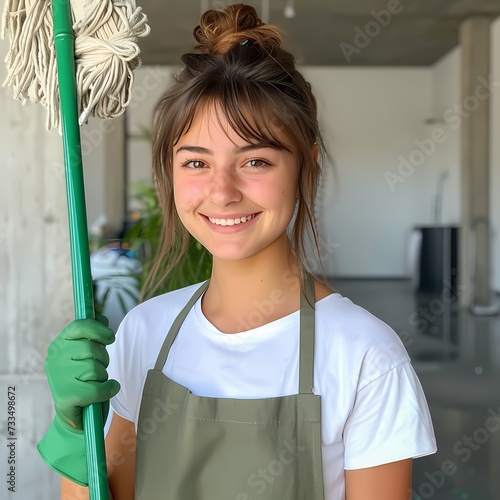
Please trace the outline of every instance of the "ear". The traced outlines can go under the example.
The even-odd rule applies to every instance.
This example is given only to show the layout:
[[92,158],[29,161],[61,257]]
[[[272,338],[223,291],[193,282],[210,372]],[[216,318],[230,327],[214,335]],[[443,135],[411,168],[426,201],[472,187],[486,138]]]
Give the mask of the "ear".
[[319,155],[319,146],[315,143],[313,147],[313,158],[315,163],[317,163]]

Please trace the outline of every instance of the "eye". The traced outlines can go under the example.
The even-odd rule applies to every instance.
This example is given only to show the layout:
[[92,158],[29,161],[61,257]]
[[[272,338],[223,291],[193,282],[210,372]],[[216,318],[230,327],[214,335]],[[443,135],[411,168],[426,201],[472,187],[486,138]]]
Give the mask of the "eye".
[[184,167],[192,169],[200,169],[204,167],[205,165],[206,164],[202,161],[198,160],[187,160],[181,164],[181,167]]
[[260,168],[264,168],[270,166],[270,163],[262,159],[257,159],[252,159],[247,162],[252,168],[256,168],[256,169]]

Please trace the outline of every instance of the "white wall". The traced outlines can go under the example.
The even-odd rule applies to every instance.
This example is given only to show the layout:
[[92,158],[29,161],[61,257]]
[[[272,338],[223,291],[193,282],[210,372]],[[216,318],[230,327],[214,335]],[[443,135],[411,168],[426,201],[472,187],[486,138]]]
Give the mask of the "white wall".
[[[433,72],[433,114],[439,121],[432,128],[443,128],[448,139],[436,148],[436,152],[430,159],[432,173],[426,180],[426,185],[430,186],[435,184],[435,179],[441,169],[448,169],[449,175],[445,185],[443,211],[443,223],[460,223],[460,129],[458,116],[457,105],[463,105],[460,88],[461,50],[458,46],[434,65]],[[491,79],[493,83],[492,88],[491,100],[490,193],[490,217],[492,236],[491,258],[492,272],[492,289],[500,292],[500,201],[498,195],[500,191],[500,80],[500,18],[492,26],[492,47],[491,62],[492,66]],[[422,191],[422,196],[428,195],[428,191]]]
[[421,202],[422,176],[427,167],[427,161],[406,178],[397,173],[402,157],[408,159],[417,148],[414,140],[425,137],[424,120],[431,115],[432,89],[432,71],[428,69],[320,68],[303,68],[305,76],[311,83],[318,102],[320,120],[327,147],[334,161],[337,177],[325,166],[326,176],[323,188],[324,205],[320,211],[319,227],[323,240],[336,242],[336,249],[323,261],[327,276],[377,276],[384,277],[407,275],[407,247],[410,230],[413,224],[429,222],[427,215],[430,208]]
[[[456,125],[457,121],[453,106],[461,102],[460,87],[460,61],[461,49],[457,47],[435,64],[433,71],[433,92],[432,115],[436,122],[428,126],[430,135],[437,130],[444,130],[444,141],[436,145],[435,153],[429,159],[431,167],[428,171],[425,183],[429,186],[436,186],[438,178],[442,172],[446,172],[447,176],[444,183],[442,213],[442,223],[460,225],[460,129]],[[434,190],[423,190],[422,195],[427,199],[434,194]]]
[[[127,133],[129,137],[127,146],[129,186],[139,182],[151,182],[151,141],[144,137],[144,129],[151,130],[153,111],[161,97],[172,82],[173,73],[179,68],[154,66],[137,68],[136,73],[136,81],[134,88],[133,100],[128,110],[127,123]],[[133,199],[129,195],[129,203],[131,209],[136,208]]]
[[[408,257],[410,234],[414,226],[438,223],[456,225],[460,224],[460,129],[456,125],[454,106],[460,104],[460,50],[458,46],[430,68],[342,68],[306,67],[301,69],[311,83],[318,101],[320,120],[325,140],[335,166],[327,164],[317,210],[321,240],[320,245],[326,274],[330,276],[373,277],[404,277],[409,275]],[[136,136],[129,141],[130,181],[151,180],[151,153],[149,143],[137,137],[141,126],[150,126],[152,110],[178,68],[144,67],[136,70],[136,90],[128,118],[128,133]],[[493,231],[493,287],[500,291],[500,202],[494,194],[500,192],[500,142],[496,139],[500,131],[500,96],[494,92],[492,99],[491,204]],[[500,21],[496,21],[492,33],[493,80],[500,81]],[[439,177],[444,171],[447,175],[444,184],[441,216],[439,221],[434,221],[433,209]]]
[[[85,179],[88,223],[92,230],[94,222],[109,218],[110,207],[106,205],[105,197],[109,195],[113,177],[105,174],[110,170],[110,161],[119,162],[113,166],[118,175],[122,175],[120,171],[126,165],[121,165],[122,159],[120,154],[118,159],[115,153],[122,125],[119,119],[109,120],[90,118],[88,123],[81,127],[81,137]],[[128,136],[127,149],[129,167],[128,172],[128,185],[141,181],[151,182],[151,152],[150,141],[145,139],[141,136],[143,128],[151,128],[152,113],[157,102],[168,87],[172,77],[172,68],[156,66],[138,67],[134,72],[134,83],[132,89],[132,100],[127,110],[127,132]]]
[[[411,226],[434,223],[433,208],[439,176],[446,171],[440,224],[460,225],[460,129],[457,106],[463,104],[460,91],[461,48],[457,47],[430,68],[417,70],[314,68],[305,68],[304,73],[311,82],[319,102],[320,117],[327,144],[336,164],[337,178],[329,171],[325,180],[323,198],[327,200],[319,222],[324,241],[336,242],[333,253],[323,252],[327,257],[323,264],[329,276],[403,276],[408,274],[407,257],[408,236]],[[500,19],[492,25],[492,67],[491,130],[491,177],[490,188],[492,236],[492,289],[500,291],[500,121],[500,40]],[[379,180],[387,171],[400,175],[398,156],[402,154],[408,161],[417,148],[416,140],[424,145],[426,161],[421,165],[411,162],[415,168],[396,178],[386,177],[394,182],[391,190]],[[427,117],[435,121],[424,124]]]
[[[328,148],[336,163],[338,182],[332,169],[325,168],[325,185],[321,195],[324,208],[318,208],[322,255],[326,256],[325,269],[328,275],[369,276],[399,276],[407,274],[406,262],[407,246],[411,224],[428,222],[426,215],[431,209],[419,204],[420,172],[416,171],[413,177],[391,189],[383,173],[389,170],[397,172],[399,155],[409,155],[416,147],[414,140],[422,136],[424,119],[431,115],[432,89],[432,72],[428,69],[358,69],[312,68],[303,68],[305,75],[311,82],[319,104],[320,118]],[[155,71],[161,84],[142,98],[140,106],[133,106],[129,113],[129,133],[136,134],[141,126],[150,124],[152,109],[169,82],[175,68],[165,68],[163,73],[153,68],[138,68],[137,81],[143,80],[148,71]],[[148,143],[137,138],[131,140],[128,148],[131,167],[130,180],[150,180],[150,149]]]

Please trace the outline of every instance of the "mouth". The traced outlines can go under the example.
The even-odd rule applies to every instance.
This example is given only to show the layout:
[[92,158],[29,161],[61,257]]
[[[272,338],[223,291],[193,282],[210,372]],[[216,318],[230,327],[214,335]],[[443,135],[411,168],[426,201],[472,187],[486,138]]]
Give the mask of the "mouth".
[[211,217],[201,214],[202,216],[213,224],[219,226],[232,226],[241,225],[245,224],[256,217],[260,212],[254,213],[249,215],[235,218],[217,218]]

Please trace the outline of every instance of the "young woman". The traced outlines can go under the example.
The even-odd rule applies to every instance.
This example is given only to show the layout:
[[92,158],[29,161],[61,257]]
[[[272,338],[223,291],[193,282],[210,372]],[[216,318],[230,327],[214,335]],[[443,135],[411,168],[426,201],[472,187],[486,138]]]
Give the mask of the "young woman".
[[305,267],[304,243],[308,230],[315,240],[314,202],[320,174],[319,158],[323,151],[314,98],[308,83],[296,69],[293,56],[281,48],[281,38],[276,28],[262,23],[252,7],[239,4],[205,12],[194,34],[199,46],[181,59],[185,66],[156,110],[153,135],[154,177],[165,215],[163,254],[173,268],[180,253],[179,238],[192,234],[214,256],[211,280],[146,300],[127,315],[115,337],[105,325],[89,320],[72,322],[53,343],[58,356],[47,356],[46,368],[56,407],[55,421],[38,448],[48,463],[68,478],[63,480],[62,499],[84,498],[86,478],[80,408],[111,398],[112,418],[106,442],[110,492],[114,499],[217,500],[367,500],[406,500],[410,499],[412,458],[436,452],[431,420],[422,390],[401,341],[389,326],[312,276]]

